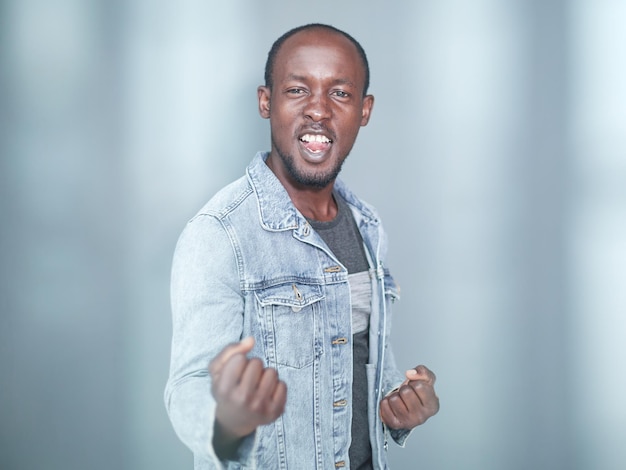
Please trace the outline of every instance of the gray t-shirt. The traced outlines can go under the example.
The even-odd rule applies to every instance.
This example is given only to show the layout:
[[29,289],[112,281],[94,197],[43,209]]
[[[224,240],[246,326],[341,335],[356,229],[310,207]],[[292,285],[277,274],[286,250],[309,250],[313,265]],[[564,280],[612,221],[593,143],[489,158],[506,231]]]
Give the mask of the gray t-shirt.
[[351,295],[352,313],[353,382],[352,391],[352,439],[349,451],[350,465],[351,470],[366,470],[373,469],[368,420],[368,396],[366,366],[369,360],[369,318],[371,311],[371,283],[370,272],[363,241],[349,206],[336,192],[334,195],[338,208],[337,216],[330,222],[308,221],[326,243],[332,252],[347,269]]

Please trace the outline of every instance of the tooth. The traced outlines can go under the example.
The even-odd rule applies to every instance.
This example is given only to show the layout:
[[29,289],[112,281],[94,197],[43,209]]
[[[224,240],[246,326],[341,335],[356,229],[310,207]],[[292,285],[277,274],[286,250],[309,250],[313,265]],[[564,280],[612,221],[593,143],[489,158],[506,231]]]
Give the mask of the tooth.
[[310,142],[325,143],[329,143],[331,142],[329,138],[323,135],[319,135],[305,134],[299,139],[303,141],[303,142],[312,143]]

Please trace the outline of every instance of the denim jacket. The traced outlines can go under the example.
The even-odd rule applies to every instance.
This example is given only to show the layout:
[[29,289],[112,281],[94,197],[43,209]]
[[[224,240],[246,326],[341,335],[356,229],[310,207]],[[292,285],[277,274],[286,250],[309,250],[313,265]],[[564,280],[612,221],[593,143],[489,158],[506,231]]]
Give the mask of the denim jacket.
[[[265,163],[267,153],[258,153],[247,169],[246,175],[218,192],[184,228],[174,254],[171,290],[173,318],[173,331],[170,376],[165,391],[165,403],[173,426],[179,437],[194,453],[195,469],[310,469],[349,468],[348,451],[351,439],[352,342],[350,293],[347,272],[291,201],[285,189]],[[236,461],[220,461],[212,447],[215,407],[207,365],[225,346],[251,335],[257,340],[250,355],[261,358],[267,366],[274,367],[287,386],[287,401],[284,413],[273,423],[260,427],[243,441]],[[372,299],[369,340],[370,354],[367,370],[369,393],[368,417],[375,468],[387,469],[386,451],[388,435],[402,446],[409,432],[402,430],[387,430],[379,418],[380,399],[404,379],[397,369],[389,343],[391,304],[398,296],[398,289],[384,265],[386,246],[385,235],[375,211],[352,194],[339,179],[334,188],[348,202],[362,235],[371,267]]]

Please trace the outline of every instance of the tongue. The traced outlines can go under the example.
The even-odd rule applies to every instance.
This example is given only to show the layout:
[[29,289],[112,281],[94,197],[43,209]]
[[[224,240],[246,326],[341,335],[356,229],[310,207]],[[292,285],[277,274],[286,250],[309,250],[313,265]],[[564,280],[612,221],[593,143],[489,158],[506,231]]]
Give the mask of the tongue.
[[312,142],[304,142],[304,145],[306,149],[312,152],[319,152],[327,149],[329,145],[328,143],[314,141]]

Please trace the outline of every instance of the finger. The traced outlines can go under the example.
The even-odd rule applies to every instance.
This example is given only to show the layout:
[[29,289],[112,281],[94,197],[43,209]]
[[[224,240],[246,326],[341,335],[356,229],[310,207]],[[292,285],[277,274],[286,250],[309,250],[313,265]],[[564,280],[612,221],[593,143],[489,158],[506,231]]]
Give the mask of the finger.
[[279,380],[275,387],[273,395],[268,408],[268,415],[272,421],[279,417],[284,411],[286,403],[287,395],[287,387],[284,381]]
[[410,386],[402,386],[397,393],[389,397],[389,407],[393,414],[394,418],[390,421],[389,426],[398,429],[411,429],[415,426],[424,422],[431,414],[426,412],[414,389]]
[[411,392],[406,392],[405,402],[409,403],[409,413],[408,418],[413,426],[421,425],[439,411],[439,400],[436,395],[432,386],[425,381],[411,382],[411,386],[406,389],[414,388]]
[[278,376],[275,370],[271,368],[265,368],[260,378],[257,389],[249,404],[251,410],[259,415],[264,424],[274,421],[283,412],[286,399],[286,386],[283,382],[278,380]]
[[258,358],[250,358],[248,361],[242,373],[239,384],[240,388],[246,391],[251,395],[256,393],[262,376],[264,367],[262,361]]
[[282,409],[286,400],[286,385],[278,379],[278,374],[276,370],[272,368],[265,368],[259,382],[257,393],[258,399],[262,401],[262,405],[265,410],[266,414],[278,416],[282,411]]
[[212,385],[213,392],[219,396],[225,396],[231,393],[234,388],[239,384],[243,373],[248,363],[248,359],[242,354],[235,354],[229,358],[222,368],[219,374],[213,376]]
[[434,389],[430,384],[421,381],[417,381],[410,384],[419,400],[422,406],[430,411],[434,414],[438,412],[439,408],[439,400]]
[[407,380],[426,380],[430,379],[423,367],[419,365],[415,367],[406,371],[405,374]]
[[227,345],[211,362],[209,365],[210,374],[218,374],[221,370],[226,362],[232,357],[237,354],[246,354],[251,350],[254,345],[254,339],[251,337],[247,337],[241,341]]
[[274,390],[272,398],[272,402],[278,404],[282,403],[283,407],[286,402],[287,392],[287,388],[286,383],[281,380],[279,380]]
[[277,371],[273,368],[265,368],[263,372],[258,384],[258,388],[259,394],[268,399],[266,400],[271,400],[274,393],[277,385],[279,381]]
[[380,403],[380,415],[382,420],[385,425],[389,427],[394,429],[398,428],[398,420],[390,406],[388,398],[384,398]]
[[251,351],[254,345],[254,337],[247,337],[241,341],[227,345],[209,364],[209,372],[213,375],[219,374],[226,362],[233,356],[237,354],[242,354],[244,355]]
[[435,374],[433,372],[423,365],[419,365],[414,368],[407,370],[405,373],[406,378],[410,381],[413,380],[423,380],[433,385],[435,384],[436,378]]
[[[396,393],[390,394],[387,398],[390,408],[396,418],[400,419],[400,417],[405,415],[408,411],[408,404],[404,401],[403,392],[408,386],[402,386]],[[411,388],[411,393],[413,393]]]
[[[404,406],[406,407],[407,413],[411,413],[418,409],[423,408],[423,403],[418,393],[417,388],[419,388],[414,381],[408,385],[401,387],[398,393]],[[425,384],[425,381],[420,383]]]

